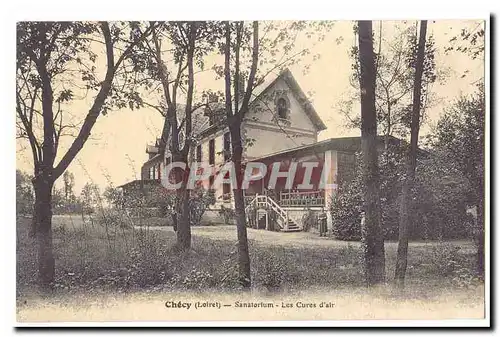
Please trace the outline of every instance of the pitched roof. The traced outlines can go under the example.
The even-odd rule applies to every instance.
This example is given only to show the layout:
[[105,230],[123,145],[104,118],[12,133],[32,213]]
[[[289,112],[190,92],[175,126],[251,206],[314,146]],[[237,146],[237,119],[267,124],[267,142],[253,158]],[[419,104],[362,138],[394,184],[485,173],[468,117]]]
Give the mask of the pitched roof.
[[[295,98],[302,104],[305,112],[311,120],[318,131],[326,130],[326,126],[301,88],[291,72],[287,67],[276,77],[270,77],[265,81],[258,85],[253,91],[249,104],[251,104],[263,96],[269,89],[273,87],[276,82],[281,79],[290,87]],[[201,134],[209,134],[225,127],[225,124],[209,125],[209,118],[206,113],[207,109],[224,111],[225,107],[225,102],[215,102],[209,103],[209,107],[205,109],[198,109],[193,114],[193,133],[198,135]],[[161,136],[157,142],[159,148],[161,153],[164,151],[170,129],[170,122],[165,118]],[[180,121],[185,117],[185,104],[177,104],[177,116]]]
[[283,79],[288,86],[292,89],[292,92],[297,100],[302,104],[306,113],[311,120],[318,131],[324,130],[327,128],[312,104],[307,97],[301,88],[291,72],[287,67],[276,77],[270,81],[266,81],[254,89],[250,104],[259,98],[273,86],[278,80]]
[[[258,158],[253,159],[250,161],[256,161],[274,157],[291,156],[298,154],[312,153],[315,154],[320,153],[326,150],[333,150],[353,153],[361,151],[361,137],[341,137],[339,138],[332,138],[310,144],[272,153]],[[403,145],[407,142],[393,136],[389,136],[389,143],[394,146],[398,147]],[[377,136],[377,141],[379,145],[383,145],[385,140],[384,136]],[[428,153],[428,152],[419,148],[418,151],[419,155],[425,157]]]
[[137,179],[132,181],[131,181],[121,185],[117,186],[117,188],[127,189],[128,188],[142,188],[146,186],[161,186],[161,182],[158,180],[147,180]]
[[[198,133],[203,129],[204,125],[208,123],[208,117],[204,116],[202,111],[203,110],[199,109],[193,112],[192,121],[192,125],[193,133]],[[170,131],[170,124],[169,120],[165,116],[161,136],[156,139],[156,145],[159,149],[159,153],[163,153],[164,149],[169,137]],[[177,118],[180,122],[184,119],[185,115],[185,111],[186,105],[184,104],[177,103],[177,111],[176,109]]]

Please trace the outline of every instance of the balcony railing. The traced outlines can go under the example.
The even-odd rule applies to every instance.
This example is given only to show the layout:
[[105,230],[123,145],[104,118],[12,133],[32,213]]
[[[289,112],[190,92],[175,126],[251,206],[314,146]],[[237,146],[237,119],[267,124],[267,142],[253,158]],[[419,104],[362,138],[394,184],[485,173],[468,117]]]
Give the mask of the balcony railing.
[[280,194],[280,198],[279,202],[281,206],[288,207],[297,207],[320,206],[324,206],[325,204],[324,191],[290,191],[286,192],[281,190]]

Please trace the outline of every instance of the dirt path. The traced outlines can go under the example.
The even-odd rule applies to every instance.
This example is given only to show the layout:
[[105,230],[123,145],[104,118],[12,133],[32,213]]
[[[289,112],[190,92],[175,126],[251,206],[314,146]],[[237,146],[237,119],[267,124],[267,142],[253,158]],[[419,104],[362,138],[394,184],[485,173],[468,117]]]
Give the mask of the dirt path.
[[[248,228],[247,230],[249,239],[261,244],[269,246],[291,246],[300,248],[323,247],[334,247],[338,248],[351,246],[354,248],[359,246],[361,242],[353,241],[342,241],[331,238],[321,237],[316,233],[298,232],[275,232],[263,230],[259,230]],[[221,240],[236,241],[236,229],[234,225],[217,225],[215,226],[200,226],[192,227],[192,232],[193,236],[200,236],[216,240]],[[458,246],[462,249],[469,251],[474,249],[472,242],[464,241],[446,241],[446,243]],[[414,247],[428,248],[440,244],[440,242],[434,241],[432,242],[411,242],[409,246]],[[149,230],[157,230],[166,231],[174,233],[173,227],[168,227],[150,226]],[[386,242],[385,245],[390,249],[397,247],[397,242]]]

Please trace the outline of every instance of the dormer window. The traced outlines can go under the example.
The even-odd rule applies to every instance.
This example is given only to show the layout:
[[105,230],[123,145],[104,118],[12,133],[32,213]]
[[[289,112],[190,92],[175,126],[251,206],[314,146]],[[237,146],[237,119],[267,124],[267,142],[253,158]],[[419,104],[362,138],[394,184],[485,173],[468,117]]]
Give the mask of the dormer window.
[[279,119],[288,119],[289,115],[289,108],[287,100],[284,98],[282,97],[277,100],[277,114]]

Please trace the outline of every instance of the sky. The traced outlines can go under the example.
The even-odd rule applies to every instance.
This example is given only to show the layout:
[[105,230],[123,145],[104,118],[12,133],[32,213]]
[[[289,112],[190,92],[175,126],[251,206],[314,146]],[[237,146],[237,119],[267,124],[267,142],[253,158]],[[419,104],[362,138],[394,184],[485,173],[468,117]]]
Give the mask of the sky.
[[[146,145],[154,142],[159,135],[163,124],[163,117],[154,109],[144,108],[137,110],[124,109],[100,117],[95,125],[90,139],[68,168],[75,176],[75,191],[78,195],[85,182],[95,182],[102,190],[111,183],[115,186],[140,178],[140,168],[143,162],[147,160]],[[309,38],[301,37],[296,40],[295,48],[310,48],[310,56],[289,68],[305,93],[309,93],[314,107],[327,126],[327,130],[320,132],[319,140],[335,137],[359,136],[361,131],[345,128],[345,118],[339,112],[338,105],[352,89],[349,83],[352,62],[348,52],[355,42],[351,21],[337,21],[322,41],[313,43]],[[429,21],[428,35],[432,34],[435,38],[437,51],[436,66],[441,69],[448,68],[449,75],[444,85],[435,84],[432,90],[440,102],[428,110],[428,122],[422,129],[422,135],[430,131],[430,125],[436,122],[445,108],[461,95],[473,93],[474,87],[473,83],[484,75],[484,63],[482,59],[472,60],[465,54],[454,52],[445,55],[444,49],[449,43],[450,38],[460,33],[461,28],[474,28],[481,21],[451,20]],[[28,145],[19,140],[16,145],[16,168],[32,173],[32,156]],[[212,87],[222,89],[222,80],[216,80],[213,71],[205,71],[196,75],[196,92]],[[83,118],[88,110],[88,100],[72,104],[74,114]],[[390,36],[394,22],[384,21],[382,25],[384,33]],[[64,139],[58,152],[63,153],[69,147],[71,139]],[[374,21],[374,31],[378,31],[380,22]],[[465,70],[470,71],[466,77],[461,77]],[[306,66],[310,70],[306,73],[302,72]],[[55,185],[61,186],[62,177]],[[320,59],[313,59],[313,55],[319,55]],[[217,56],[211,61],[218,62]],[[210,68],[208,60],[206,68]]]

